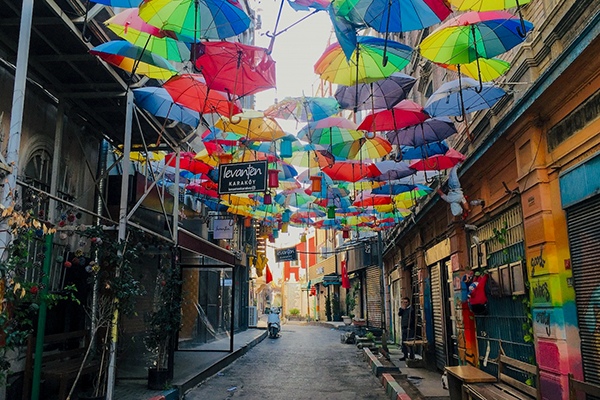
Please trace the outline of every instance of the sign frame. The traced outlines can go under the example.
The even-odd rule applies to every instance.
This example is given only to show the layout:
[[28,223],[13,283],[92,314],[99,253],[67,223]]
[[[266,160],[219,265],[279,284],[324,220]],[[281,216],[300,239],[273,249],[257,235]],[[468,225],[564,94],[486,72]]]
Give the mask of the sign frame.
[[[255,161],[234,163],[220,164],[219,167],[218,194],[221,195],[247,193],[253,193],[264,192],[268,190],[267,183],[268,160]],[[246,184],[231,188],[233,182],[242,182],[246,174]],[[240,177],[234,176],[225,176],[235,174],[235,171],[241,171]],[[257,174],[263,177],[255,177]],[[227,172],[232,171],[231,174]]]
[[276,262],[287,262],[298,261],[298,255],[297,246],[292,246],[294,247],[280,248],[275,249],[275,254]]

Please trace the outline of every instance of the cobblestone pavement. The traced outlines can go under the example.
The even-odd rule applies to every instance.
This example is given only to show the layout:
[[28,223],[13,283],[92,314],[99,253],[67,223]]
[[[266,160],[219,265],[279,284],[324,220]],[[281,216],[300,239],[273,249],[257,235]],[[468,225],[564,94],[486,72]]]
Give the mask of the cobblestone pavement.
[[186,400],[214,400],[236,398],[268,400],[273,399],[291,399],[295,400],[314,399],[325,400],[378,399],[388,399],[381,385],[362,360],[362,355],[355,346],[340,343],[340,331],[323,327],[289,323],[284,325],[280,339],[266,339],[241,358],[186,395]]

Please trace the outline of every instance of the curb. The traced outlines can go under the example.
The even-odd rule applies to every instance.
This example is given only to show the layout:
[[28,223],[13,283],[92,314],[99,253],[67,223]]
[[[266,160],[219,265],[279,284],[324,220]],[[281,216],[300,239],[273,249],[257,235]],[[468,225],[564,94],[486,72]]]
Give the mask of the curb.
[[[196,375],[187,381],[181,384],[175,385],[175,387],[178,392],[179,398],[183,398],[187,392],[197,387],[200,383],[221,370],[248,352],[253,347],[259,343],[267,337],[267,331],[265,330],[261,335],[244,345],[240,348],[229,354],[219,361],[196,374]],[[172,400],[167,398],[164,400]],[[160,398],[155,400],[161,400]]]
[[372,372],[375,376],[380,378],[380,382],[385,390],[388,397],[392,400],[412,400],[411,398],[404,390],[396,380],[392,374],[393,373],[401,373],[398,367],[384,367],[382,363],[377,358],[368,348],[363,348],[363,359],[368,362]]
[[164,392],[157,396],[153,397],[147,400],[178,400],[179,398],[179,393],[177,389],[171,389],[169,390]]

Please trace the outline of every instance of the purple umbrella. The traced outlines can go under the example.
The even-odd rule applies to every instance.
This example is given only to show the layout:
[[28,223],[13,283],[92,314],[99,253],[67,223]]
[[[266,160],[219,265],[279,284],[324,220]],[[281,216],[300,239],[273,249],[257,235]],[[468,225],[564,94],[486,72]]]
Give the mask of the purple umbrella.
[[417,80],[409,75],[397,72],[386,78],[369,84],[359,84],[358,89],[354,86],[347,86],[339,85],[334,97],[339,101],[340,108],[352,110],[381,109],[390,109],[401,101],[405,99]]
[[411,168],[410,168],[408,164],[403,162],[387,161],[382,161],[373,165],[381,174],[371,179],[374,181],[389,181],[403,178],[414,174],[417,171]]
[[387,132],[387,137],[391,144],[410,146],[421,146],[430,143],[442,141],[457,132],[456,128],[450,119],[446,118],[430,118],[419,124],[409,126],[399,130]]

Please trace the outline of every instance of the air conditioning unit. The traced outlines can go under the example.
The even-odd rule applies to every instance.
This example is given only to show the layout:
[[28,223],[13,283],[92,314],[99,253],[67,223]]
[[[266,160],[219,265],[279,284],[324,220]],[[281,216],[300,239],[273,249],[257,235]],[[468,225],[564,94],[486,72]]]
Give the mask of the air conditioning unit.
[[331,257],[329,256],[333,255],[332,251],[330,247],[321,247],[320,252],[321,257],[326,258]]
[[258,319],[257,311],[257,307],[255,306],[249,306],[248,309],[249,313],[248,320],[248,326],[251,327],[257,327]]

